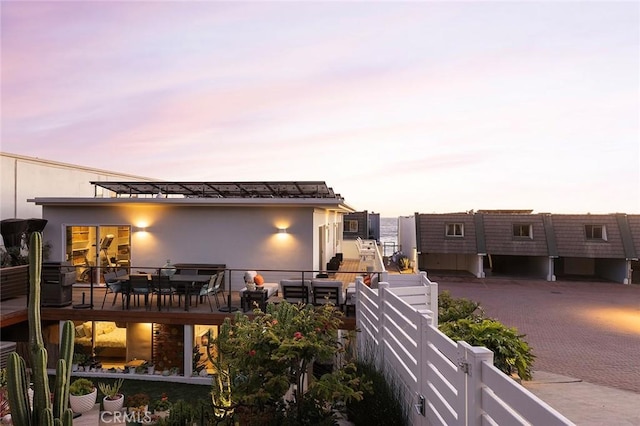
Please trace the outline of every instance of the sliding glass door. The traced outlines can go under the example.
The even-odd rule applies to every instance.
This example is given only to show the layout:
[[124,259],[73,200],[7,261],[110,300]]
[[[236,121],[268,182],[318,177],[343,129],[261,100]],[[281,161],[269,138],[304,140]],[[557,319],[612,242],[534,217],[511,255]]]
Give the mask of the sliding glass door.
[[94,285],[103,282],[102,276],[105,272],[112,271],[118,268],[129,268],[131,253],[131,242],[130,238],[131,232],[130,226],[126,225],[71,225],[66,227],[66,260],[76,267],[77,282],[84,283],[92,282],[91,270],[94,271],[93,279]]

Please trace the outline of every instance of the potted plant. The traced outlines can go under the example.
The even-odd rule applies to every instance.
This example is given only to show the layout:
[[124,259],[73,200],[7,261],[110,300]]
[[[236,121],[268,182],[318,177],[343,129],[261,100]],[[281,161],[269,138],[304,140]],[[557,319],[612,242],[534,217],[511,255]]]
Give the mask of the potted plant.
[[154,413],[160,418],[167,418],[169,415],[171,404],[166,393],[163,393],[160,399],[155,402],[154,407]]
[[73,356],[72,365],[72,371],[78,371],[81,366],[84,370],[84,363],[86,362],[87,358],[86,354],[79,352],[74,352]]
[[124,395],[120,392],[124,379],[120,378],[112,384],[102,383],[98,383],[99,390],[104,394],[103,403],[104,411],[110,412],[112,413],[121,411],[124,404]]
[[97,390],[92,381],[86,378],[79,378],[70,384],[69,389],[69,402],[72,409],[75,413],[84,413],[90,411],[95,405],[97,397]]
[[131,396],[127,397],[126,404],[130,412],[148,411],[148,406],[150,399],[149,395],[145,393],[138,393]]

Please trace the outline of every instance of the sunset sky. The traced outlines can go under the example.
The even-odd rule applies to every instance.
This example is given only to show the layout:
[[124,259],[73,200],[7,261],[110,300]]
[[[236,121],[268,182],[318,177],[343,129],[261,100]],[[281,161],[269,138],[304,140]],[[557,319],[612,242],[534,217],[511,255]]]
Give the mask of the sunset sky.
[[167,180],[214,181],[323,180],[355,208],[391,216],[487,209],[532,209],[536,212],[571,213],[640,213],[640,2],[626,2],[273,2],[1,2],[1,151]]

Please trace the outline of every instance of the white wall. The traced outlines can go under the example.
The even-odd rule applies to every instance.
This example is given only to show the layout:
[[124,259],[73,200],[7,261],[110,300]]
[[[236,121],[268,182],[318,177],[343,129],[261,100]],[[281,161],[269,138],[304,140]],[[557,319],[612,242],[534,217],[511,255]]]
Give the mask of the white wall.
[[[205,263],[226,264],[227,268],[249,269],[253,270],[278,269],[314,270],[317,228],[320,218],[311,207],[288,208],[278,207],[166,206],[154,204],[150,205],[74,207],[64,206],[44,206],[44,216],[48,221],[43,238],[52,243],[51,260],[63,260],[65,255],[65,226],[78,225],[146,225],[147,232],[133,232],[131,238],[131,263],[133,267],[160,267],[169,259],[174,263]],[[291,273],[262,272],[267,282],[276,282],[283,278],[289,278]],[[233,289],[239,289],[244,285],[241,273],[232,273]],[[287,234],[278,234],[279,227],[287,228]]]
[[407,256],[411,256],[413,250],[417,248],[415,216],[404,216],[398,217],[398,243],[401,251]]
[[454,270],[467,271],[472,273],[475,275],[477,271],[477,255],[471,254],[451,253],[453,254],[437,253],[431,253],[427,255],[422,255],[421,259],[425,260],[426,264],[420,266],[428,271],[433,270]]
[[93,181],[126,180],[132,181],[151,180],[148,178],[91,168],[5,153],[0,153],[0,219],[15,218],[27,219],[29,218],[42,218],[42,208],[25,200],[37,197],[94,196],[94,186],[88,182]]
[[[342,236],[339,224],[342,220],[342,214],[332,211],[328,211],[320,209],[316,209],[313,214],[313,226],[314,230],[313,237],[313,262],[312,269],[317,271],[326,270],[326,263],[342,248]],[[320,247],[321,245],[319,228],[324,227],[324,244],[325,250],[323,259],[320,259]]]

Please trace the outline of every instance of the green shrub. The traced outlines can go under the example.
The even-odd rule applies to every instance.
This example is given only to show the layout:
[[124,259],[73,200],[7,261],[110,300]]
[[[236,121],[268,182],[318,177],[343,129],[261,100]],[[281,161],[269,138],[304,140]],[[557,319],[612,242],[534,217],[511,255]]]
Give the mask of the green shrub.
[[464,318],[469,318],[482,317],[483,313],[478,302],[463,298],[453,298],[448,290],[440,292],[438,299],[438,319],[440,323],[449,322]]
[[[276,305],[268,304],[266,312],[254,311],[254,318],[238,313],[233,321],[227,318],[221,327],[217,338],[212,341],[218,356],[215,360],[218,373],[214,379],[212,398],[216,415],[222,419],[233,413],[242,425],[255,424],[279,424],[315,424],[316,420],[330,418],[351,399],[361,399],[363,390],[354,365],[339,365],[335,371],[323,375],[315,381],[308,377],[308,368],[315,360],[332,361],[345,351],[338,338],[338,329],[342,322],[343,313],[330,304],[317,307],[310,305],[296,305],[282,302]],[[283,397],[292,388],[291,394]]]
[[531,368],[535,357],[527,343],[521,338],[525,335],[519,335],[516,329],[507,327],[498,321],[491,319],[480,319],[476,320],[465,318],[454,321],[440,323],[439,329],[450,338],[455,341],[462,340],[473,346],[484,346],[494,352],[494,365],[509,376],[516,371],[522,380],[531,380]]

